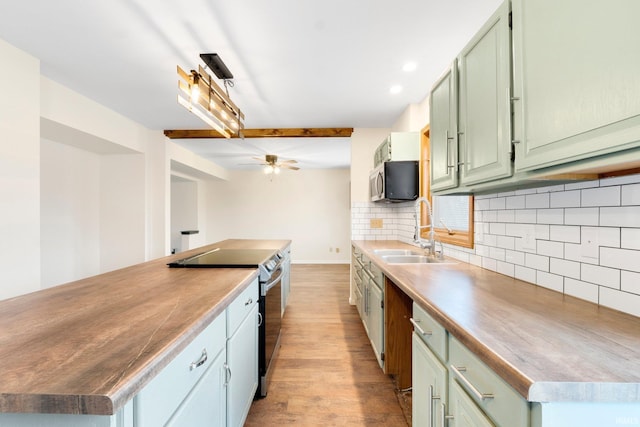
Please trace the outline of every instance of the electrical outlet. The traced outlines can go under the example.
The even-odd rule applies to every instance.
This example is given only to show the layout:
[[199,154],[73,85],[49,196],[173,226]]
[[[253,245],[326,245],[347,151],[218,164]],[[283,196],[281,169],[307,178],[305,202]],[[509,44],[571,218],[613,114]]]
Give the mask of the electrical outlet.
[[338,253],[340,252],[340,248],[336,248],[335,252]]
[[581,255],[584,257],[589,258],[598,259],[599,255],[599,234],[597,229],[593,228],[583,228],[582,232]]
[[370,228],[375,229],[375,228],[380,229],[378,228],[383,228],[383,219],[380,218],[370,219]]

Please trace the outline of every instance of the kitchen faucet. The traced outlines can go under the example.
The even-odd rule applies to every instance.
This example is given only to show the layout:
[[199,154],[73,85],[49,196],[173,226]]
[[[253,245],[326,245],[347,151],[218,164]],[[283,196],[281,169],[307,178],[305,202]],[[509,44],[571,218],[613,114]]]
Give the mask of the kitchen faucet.
[[[433,214],[429,200],[425,197],[419,197],[415,203],[415,211],[414,215],[415,221],[415,225],[414,242],[418,244],[423,249],[428,248],[428,252],[430,256],[435,256],[435,245],[436,241],[433,220]],[[429,219],[429,225],[424,226],[420,225],[420,208],[422,202],[426,205]],[[429,227],[428,242],[421,238],[421,229]],[[443,256],[444,252],[442,243],[439,241],[441,248],[440,255]]]

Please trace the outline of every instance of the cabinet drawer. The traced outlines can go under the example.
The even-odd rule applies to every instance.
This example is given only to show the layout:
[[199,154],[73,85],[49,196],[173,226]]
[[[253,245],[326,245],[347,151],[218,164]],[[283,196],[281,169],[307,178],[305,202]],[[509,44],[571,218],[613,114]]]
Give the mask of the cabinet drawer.
[[209,367],[226,345],[226,317],[221,314],[160,372],[134,399],[135,425],[139,427],[154,427],[164,425]]
[[227,337],[231,336],[239,326],[244,318],[249,314],[254,305],[258,304],[259,290],[258,280],[256,279],[227,307]]
[[500,426],[525,427],[529,425],[529,403],[524,399],[495,373],[481,361],[469,350],[453,337],[449,336],[449,365],[452,380],[459,384],[484,412]]
[[360,275],[355,271],[354,270],[353,279],[357,289],[362,293],[362,279]]
[[383,289],[384,285],[384,276],[382,272],[375,263],[371,262],[369,270],[370,274],[374,281],[380,289]]
[[[413,321],[417,326],[414,325],[414,330],[416,333],[431,349],[444,363],[447,359],[447,333],[445,328],[443,327],[428,314],[424,309],[414,302],[413,305]],[[418,328],[422,329],[421,332]]]

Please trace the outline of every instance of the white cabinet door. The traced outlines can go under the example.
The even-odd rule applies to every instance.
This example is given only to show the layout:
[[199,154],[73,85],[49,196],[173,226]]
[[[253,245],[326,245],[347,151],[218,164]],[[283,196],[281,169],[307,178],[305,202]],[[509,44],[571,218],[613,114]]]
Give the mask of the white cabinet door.
[[459,100],[458,98],[459,126],[458,132],[460,156],[458,160],[460,164],[460,177],[461,185],[480,183],[511,176],[513,172],[511,134],[511,99],[510,94],[511,76],[510,32],[509,23],[510,1],[505,1],[458,56]]
[[229,377],[227,387],[227,426],[239,427],[243,425],[256,392],[258,384],[258,304],[253,304],[253,308],[233,334],[227,339],[227,363],[229,370]]
[[516,147],[516,170],[531,170],[640,146],[640,50],[638,46],[640,27],[637,22],[640,15],[640,2],[636,0],[585,1],[581,0],[513,0],[514,95],[521,99],[514,103],[514,139],[521,141]]
[[418,426],[426,426],[443,427],[442,422],[443,405],[447,406],[447,370],[438,360],[418,335],[414,332],[412,336],[412,417],[413,425]]
[[432,191],[444,190],[458,186],[458,151],[457,124],[458,120],[457,101],[457,60],[450,67],[432,89],[430,99],[430,139],[431,161],[431,187]]
[[222,350],[217,356],[207,371],[195,386],[176,412],[166,425],[166,427],[192,427],[197,426],[218,427],[222,427],[226,425],[226,393],[224,381],[225,381],[226,370],[224,366],[226,358],[226,351]]

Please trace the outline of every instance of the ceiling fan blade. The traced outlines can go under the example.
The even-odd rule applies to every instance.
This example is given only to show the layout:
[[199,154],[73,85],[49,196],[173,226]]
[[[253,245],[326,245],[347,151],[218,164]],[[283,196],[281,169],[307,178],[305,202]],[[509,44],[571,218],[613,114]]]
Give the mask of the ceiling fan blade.
[[287,165],[288,164],[282,164],[278,166],[284,169],[297,170],[301,169],[299,167]]
[[297,161],[292,159],[288,160],[283,160],[279,162],[283,164],[287,163],[291,163],[292,164],[297,163]]

